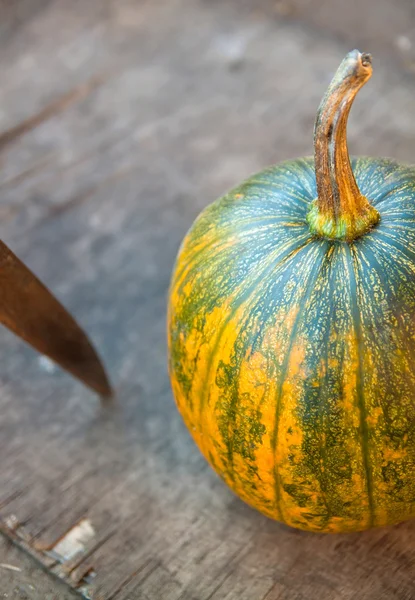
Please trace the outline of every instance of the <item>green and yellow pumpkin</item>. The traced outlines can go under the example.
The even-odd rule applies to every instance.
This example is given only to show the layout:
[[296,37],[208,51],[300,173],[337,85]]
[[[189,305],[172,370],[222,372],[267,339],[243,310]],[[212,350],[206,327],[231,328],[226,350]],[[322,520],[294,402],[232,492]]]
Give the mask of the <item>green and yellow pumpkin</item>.
[[174,395],[179,409],[195,441],[210,464],[239,497],[269,517],[298,528],[320,532],[345,532],[392,524],[415,516],[415,169],[385,159],[363,158],[349,159],[346,138],[346,122],[355,95],[372,74],[371,57],[355,50],[349,53],[340,66],[320,106],[315,127],[315,156],[275,165],[254,176],[204,210],[193,225],[180,248],[171,283],[168,316],[169,367]]

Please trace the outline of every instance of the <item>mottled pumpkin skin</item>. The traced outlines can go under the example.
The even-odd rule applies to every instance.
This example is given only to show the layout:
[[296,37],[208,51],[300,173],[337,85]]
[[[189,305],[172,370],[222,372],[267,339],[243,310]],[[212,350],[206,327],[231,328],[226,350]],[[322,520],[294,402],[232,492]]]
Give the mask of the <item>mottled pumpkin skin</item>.
[[269,517],[298,528],[321,532],[354,531],[398,522],[415,516],[415,169],[383,160],[361,158],[351,161],[359,188],[380,213],[380,224],[352,244],[325,240],[311,235],[305,218],[317,192],[312,158],[289,162],[264,170],[207,208],[198,218],[183,242],[176,264],[170,291],[168,326],[170,375],[176,403],[197,445],[213,468],[242,499]]

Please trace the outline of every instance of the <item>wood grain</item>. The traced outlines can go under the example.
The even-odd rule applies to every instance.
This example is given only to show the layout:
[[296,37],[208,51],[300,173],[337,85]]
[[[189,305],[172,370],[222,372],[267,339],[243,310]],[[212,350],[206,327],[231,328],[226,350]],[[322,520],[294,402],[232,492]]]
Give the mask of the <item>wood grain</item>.
[[[323,13],[317,0],[292,2],[290,9],[272,1],[145,0],[22,2],[1,4],[0,48],[3,59],[0,93],[0,208],[0,237],[23,259],[79,319],[103,355],[118,392],[117,407],[104,412],[93,395],[3,330],[0,339],[0,459],[0,515],[2,531],[80,593],[95,600],[260,600],[340,599],[399,600],[414,598],[414,523],[357,535],[323,536],[296,532],[260,516],[238,501],[208,468],[191,441],[173,403],[166,370],[165,339],[165,302],[174,256],[185,232],[201,208],[256,170],[283,159],[311,153],[314,114],[326,85],[344,54],[359,42],[362,50],[375,52],[375,74],[352,111],[349,138],[353,153],[391,156],[409,162],[415,155],[415,85],[410,60],[402,57],[402,35],[410,40],[415,23],[411,2],[396,2],[398,18],[391,20],[387,0],[376,2],[376,32],[370,23],[356,28],[337,18],[336,2]],[[65,559],[53,552],[58,541],[85,519],[94,531],[79,554]],[[375,1],[366,0],[358,5],[366,13]]]

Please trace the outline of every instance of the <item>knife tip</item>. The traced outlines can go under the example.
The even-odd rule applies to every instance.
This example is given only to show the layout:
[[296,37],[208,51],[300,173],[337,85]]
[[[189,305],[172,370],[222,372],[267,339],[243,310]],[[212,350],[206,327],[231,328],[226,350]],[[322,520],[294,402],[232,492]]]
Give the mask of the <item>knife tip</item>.
[[88,372],[88,376],[81,377],[85,384],[97,393],[103,403],[110,403],[114,398],[114,390],[111,384],[103,365],[96,355],[96,361],[93,369]]
[[104,386],[100,386],[100,390],[96,390],[101,399],[102,403],[108,404],[113,402],[115,398],[115,392],[109,381],[107,381]]

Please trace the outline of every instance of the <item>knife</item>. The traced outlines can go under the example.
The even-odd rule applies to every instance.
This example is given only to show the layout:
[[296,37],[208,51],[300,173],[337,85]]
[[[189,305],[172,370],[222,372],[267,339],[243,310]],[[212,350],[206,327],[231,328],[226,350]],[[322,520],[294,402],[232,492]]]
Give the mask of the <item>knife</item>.
[[14,254],[0,239],[0,322],[10,330],[38,351],[48,357],[101,396],[107,398],[112,396],[111,386],[102,363],[89,339],[74,319],[46,287],[39,280]]

